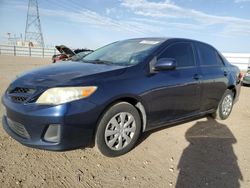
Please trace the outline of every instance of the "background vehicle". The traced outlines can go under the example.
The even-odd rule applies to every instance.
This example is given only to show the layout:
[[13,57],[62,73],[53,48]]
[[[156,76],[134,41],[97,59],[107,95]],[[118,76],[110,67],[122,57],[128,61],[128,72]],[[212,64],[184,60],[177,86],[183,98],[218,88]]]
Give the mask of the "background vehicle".
[[58,61],[62,61],[66,60],[70,57],[74,56],[75,54],[75,52],[74,52],[69,48],[63,45],[59,45],[61,46],[55,46],[55,47],[60,53],[61,54],[53,55],[52,58],[52,63],[54,63]]
[[[94,50],[84,49],[80,49],[72,50],[69,48],[63,45],[59,45],[61,46],[55,46],[55,47],[60,53],[61,54],[53,55],[52,58],[52,63],[54,63],[58,61],[66,61],[71,59],[71,57],[75,56],[74,59],[79,59],[79,58],[84,56],[93,51]],[[82,54],[78,56],[75,55],[79,54],[80,53]],[[81,53],[82,51],[84,53]]]
[[242,85],[250,85],[250,68],[249,66],[246,74],[244,74],[242,81]]
[[62,64],[56,64],[24,74],[11,83],[3,97],[3,103],[6,108],[6,114],[3,118],[4,129],[15,139],[25,145],[38,148],[52,150],[66,150],[89,146],[93,140],[100,151],[106,156],[119,156],[131,150],[142,132],[208,114],[212,114],[214,118],[223,119],[229,118],[233,105],[238,99],[240,91],[240,72],[238,68],[232,65],[214,48],[207,44],[193,40],[172,38],[143,38],[116,42],[101,48],[84,57],[81,61]]

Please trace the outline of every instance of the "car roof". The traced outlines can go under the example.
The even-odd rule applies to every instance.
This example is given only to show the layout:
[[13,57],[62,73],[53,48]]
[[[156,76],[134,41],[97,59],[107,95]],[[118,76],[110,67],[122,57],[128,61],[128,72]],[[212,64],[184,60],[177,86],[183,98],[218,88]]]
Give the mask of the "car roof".
[[181,42],[191,42],[200,43],[208,46],[212,48],[218,52],[218,50],[213,46],[205,42],[200,41],[192,39],[183,38],[173,37],[146,37],[144,38],[138,38],[136,39],[147,40],[161,40],[162,44],[163,44],[168,41]]
[[[215,47],[207,43],[200,41],[192,39],[183,38],[173,37],[144,37],[140,38],[134,38],[122,40],[121,41],[137,40],[154,41],[160,41],[163,46],[166,42],[170,41],[177,42],[191,42],[200,43],[208,46],[212,48],[217,51],[218,51]],[[119,42],[118,40],[117,42]]]
[[201,43],[211,46],[210,44],[200,41],[192,39],[185,38],[171,37],[144,37],[142,38],[138,38],[126,39],[129,40],[162,40],[160,41],[165,42],[169,40],[184,41],[188,41]]

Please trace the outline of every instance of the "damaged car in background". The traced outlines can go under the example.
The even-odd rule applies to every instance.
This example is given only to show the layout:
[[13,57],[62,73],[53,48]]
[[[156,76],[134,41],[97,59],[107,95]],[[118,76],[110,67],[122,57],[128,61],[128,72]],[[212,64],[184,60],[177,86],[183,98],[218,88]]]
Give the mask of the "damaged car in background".
[[55,63],[59,61],[67,61],[72,59],[72,57],[74,61],[78,61],[79,60],[88,54],[92,52],[93,52],[93,50],[87,49],[80,49],[72,50],[66,46],[62,45],[58,46],[55,46],[55,48],[61,53],[59,54],[53,55],[52,58],[52,63]]

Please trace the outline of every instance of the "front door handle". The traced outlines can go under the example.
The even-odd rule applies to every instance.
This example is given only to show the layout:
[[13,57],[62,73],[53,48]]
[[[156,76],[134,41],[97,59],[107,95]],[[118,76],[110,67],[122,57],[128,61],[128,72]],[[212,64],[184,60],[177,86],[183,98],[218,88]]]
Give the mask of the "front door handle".
[[202,79],[201,78],[202,76],[198,74],[194,74],[193,78],[196,80]]

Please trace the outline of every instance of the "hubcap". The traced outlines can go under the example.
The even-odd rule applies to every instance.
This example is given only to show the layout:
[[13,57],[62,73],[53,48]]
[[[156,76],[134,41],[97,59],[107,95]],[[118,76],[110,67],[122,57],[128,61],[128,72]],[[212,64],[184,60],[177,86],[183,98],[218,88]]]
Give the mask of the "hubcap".
[[222,113],[224,116],[228,116],[232,108],[233,103],[233,99],[231,95],[228,94],[224,99],[222,103]]
[[107,125],[105,131],[105,141],[108,147],[113,150],[120,150],[124,148],[130,143],[134,136],[136,128],[136,123],[134,118],[130,113],[126,112],[121,112],[112,117],[108,124]]

